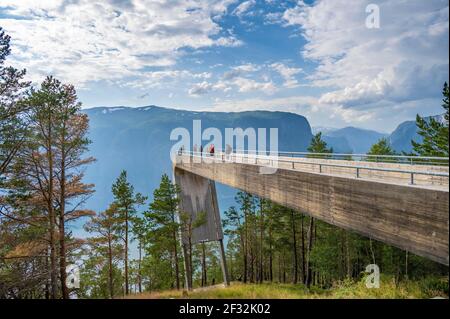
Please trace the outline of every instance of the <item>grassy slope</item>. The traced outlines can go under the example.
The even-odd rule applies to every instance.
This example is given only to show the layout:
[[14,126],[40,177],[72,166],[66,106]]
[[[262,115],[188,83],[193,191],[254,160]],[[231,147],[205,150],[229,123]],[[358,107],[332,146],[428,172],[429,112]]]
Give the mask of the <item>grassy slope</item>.
[[234,282],[230,287],[226,288],[219,286],[212,287],[205,289],[197,289],[189,293],[173,290],[159,292],[147,293],[130,296],[130,298],[148,299],[171,298],[214,299],[263,299],[267,298],[282,299],[305,299],[326,298],[330,299],[349,298],[393,298],[397,299],[412,298],[426,298],[441,297],[448,298],[448,279],[416,281],[409,281],[400,283],[397,288],[392,278],[383,277],[381,283],[380,289],[367,289],[363,281],[355,283],[342,283],[336,286],[326,290],[312,288],[309,290],[301,284],[296,285],[288,284],[245,284]]

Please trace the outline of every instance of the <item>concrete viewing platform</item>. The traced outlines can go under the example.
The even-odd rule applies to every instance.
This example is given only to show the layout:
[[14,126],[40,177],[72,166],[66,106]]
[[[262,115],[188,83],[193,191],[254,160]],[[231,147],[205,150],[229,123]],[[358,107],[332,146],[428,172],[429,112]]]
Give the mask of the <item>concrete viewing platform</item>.
[[[238,153],[219,153],[213,154],[183,153],[175,157],[174,174],[177,180],[189,179],[193,174],[196,179],[203,178],[211,183],[215,181],[242,190],[304,213],[328,223],[395,246],[444,264],[449,265],[449,174],[448,159],[399,156],[370,158],[361,156],[362,160],[354,160],[359,156],[352,155],[340,157],[334,154],[316,156],[310,153],[281,153],[281,156],[272,156]],[[183,193],[197,197],[195,187],[185,186]],[[209,201],[201,196],[196,201]],[[210,191],[207,196],[217,196]]]

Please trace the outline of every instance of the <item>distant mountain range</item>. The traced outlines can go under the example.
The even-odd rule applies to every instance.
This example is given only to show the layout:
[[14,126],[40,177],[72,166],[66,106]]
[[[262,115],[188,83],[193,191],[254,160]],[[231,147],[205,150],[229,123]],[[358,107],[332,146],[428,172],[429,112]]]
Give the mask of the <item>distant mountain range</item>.
[[[86,169],[86,180],[95,183],[96,192],[86,205],[95,210],[104,210],[112,200],[111,185],[123,169],[127,170],[130,182],[135,186],[136,191],[151,197],[153,190],[158,186],[162,173],[172,175],[172,166],[169,155],[170,150],[176,141],[170,141],[170,134],[172,130],[179,127],[188,129],[192,133],[193,120],[202,120],[202,130],[211,127],[218,128],[224,134],[224,128],[278,128],[279,146],[279,151],[306,151],[312,137],[311,128],[306,118],[297,114],[282,112],[257,111],[233,113],[217,112],[196,112],[164,108],[153,106],[135,108],[119,107],[110,108],[102,107],[83,110],[90,118],[90,130],[89,137],[92,141],[90,148],[90,154],[98,160]],[[219,192],[219,199],[221,210],[227,209],[234,201],[235,191],[224,186],[218,186]]]
[[[413,121],[406,121],[402,123],[393,131],[389,137],[390,144],[397,152],[401,152],[410,153],[413,151],[411,140],[413,140],[420,143],[423,139],[418,133],[416,124],[416,120]],[[432,118],[441,122],[445,121],[444,120],[444,114],[428,117],[427,118],[428,120]]]
[[405,121],[398,126],[389,136],[389,141],[393,149],[399,152],[411,153],[413,150],[411,140],[418,142],[422,142],[422,138],[417,132],[417,128],[416,121]]
[[[224,132],[224,128],[279,128],[279,151],[306,151],[312,137],[312,130],[307,119],[299,114],[283,112],[255,111],[234,113],[220,112],[197,112],[164,108],[155,106],[147,106],[138,108],[120,107],[100,107],[82,110],[90,117],[90,130],[89,137],[92,141],[89,153],[98,160],[86,169],[86,180],[95,183],[96,192],[86,205],[97,211],[104,210],[112,200],[111,186],[122,170],[127,170],[130,182],[135,186],[136,191],[152,198],[152,192],[158,186],[162,173],[172,174],[171,162],[169,156],[170,149],[175,142],[169,140],[170,132],[177,127],[187,128],[192,134],[192,121],[202,119],[202,128],[215,127]],[[395,149],[409,151],[411,138],[417,138],[414,120],[403,123],[390,135],[354,127],[348,127],[340,129],[330,128],[315,128],[314,132],[320,130],[324,132],[324,139],[337,153],[366,153],[370,146],[382,137],[388,137]],[[218,185],[220,210],[224,210],[234,203],[236,190],[220,185]]]
[[353,127],[346,127],[339,129],[329,129],[324,132],[324,139],[329,145],[333,147],[333,152],[344,153],[366,153],[374,143],[375,143],[380,139],[389,135],[385,134],[371,130],[369,130]]

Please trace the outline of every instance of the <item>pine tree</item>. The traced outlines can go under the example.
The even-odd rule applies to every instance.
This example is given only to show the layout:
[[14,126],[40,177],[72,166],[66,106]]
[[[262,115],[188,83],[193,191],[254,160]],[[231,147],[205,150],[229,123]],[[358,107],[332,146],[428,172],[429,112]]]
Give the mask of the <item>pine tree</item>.
[[23,80],[26,74],[26,70],[18,70],[10,66],[8,67],[4,66],[5,60],[10,53],[10,37],[6,34],[0,26],[0,183],[13,159],[27,140],[27,121],[25,115],[27,111],[27,107],[22,102],[25,92],[31,83]]
[[119,218],[116,206],[112,203],[105,211],[91,217],[90,221],[83,226],[87,232],[97,234],[97,236],[89,238],[88,240],[91,250],[98,251],[100,256],[107,256],[106,261],[108,272],[108,288],[109,292],[108,295],[110,298],[114,298],[115,292],[118,288],[114,286],[114,275],[115,261],[122,258],[123,250],[123,246],[119,241],[119,237],[116,231],[121,222]]
[[180,228],[180,224],[178,220],[178,210],[180,189],[176,184],[172,183],[168,176],[165,173],[161,178],[160,187],[153,192],[153,201],[150,205],[148,210],[144,214],[146,220],[150,245],[149,249],[154,253],[162,254],[167,253],[171,256],[172,264],[171,270],[175,277],[175,285],[176,289],[180,289],[179,250],[178,232]]
[[[77,209],[93,191],[93,185],[82,183],[83,173],[80,173],[80,168],[93,162],[94,158],[81,158],[87,150],[87,145],[91,142],[86,138],[88,127],[88,120],[86,115],[81,113],[81,105],[77,100],[76,92],[72,85],[65,85],[52,77],[48,77],[42,84],[40,89],[33,92],[25,102],[30,111],[33,145],[28,151],[27,166],[34,170],[43,195],[46,200],[50,223],[50,232],[58,240],[59,252],[59,257],[54,253],[52,259],[59,258],[59,270],[62,293],[62,298],[68,298],[69,294],[66,284],[66,235],[65,224],[81,217],[93,214],[90,210]],[[66,204],[70,201],[72,208],[67,209]],[[40,149],[45,150],[41,155]],[[56,241],[52,244],[56,247]]]
[[249,193],[243,192],[238,192],[235,199],[238,204],[240,205],[240,209],[243,214],[243,231],[242,235],[243,239],[243,282],[246,283],[248,279],[252,282],[254,281],[253,274],[253,260],[251,242],[252,244],[252,230],[256,229],[254,224],[255,201],[255,197]]
[[396,153],[391,147],[387,138],[381,138],[378,142],[372,145],[368,153],[366,154],[371,155],[396,155]]
[[418,115],[416,117],[416,124],[418,128],[418,134],[424,138],[422,142],[411,141],[415,153],[421,156],[426,156],[449,157],[449,87],[445,82],[442,94],[443,94],[443,106],[445,113],[443,117],[443,121],[433,117],[428,118],[424,118]]
[[[318,132],[318,133],[314,135],[307,149],[309,152],[314,153],[333,153],[333,149],[327,147],[327,143],[322,139],[322,132]],[[316,157],[318,156],[314,156],[312,157]]]
[[136,273],[138,285],[138,290],[140,294],[142,291],[142,261],[143,257],[142,253],[145,248],[146,242],[146,227],[144,218],[141,216],[135,216],[132,225],[132,232],[134,235],[134,239],[138,240],[138,256]]
[[112,187],[112,191],[114,198],[114,202],[121,221],[121,224],[118,229],[124,244],[124,266],[125,288],[125,294],[129,295],[129,274],[128,270],[130,233],[133,221],[135,219],[137,212],[136,207],[144,204],[146,198],[139,193],[134,193],[134,188],[127,180],[127,175],[126,171],[122,171]]

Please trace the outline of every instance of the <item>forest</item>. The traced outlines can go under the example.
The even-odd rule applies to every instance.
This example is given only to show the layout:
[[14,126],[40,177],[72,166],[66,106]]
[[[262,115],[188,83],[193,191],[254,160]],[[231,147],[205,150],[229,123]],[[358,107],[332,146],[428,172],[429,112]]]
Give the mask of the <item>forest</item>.
[[[5,65],[10,51],[10,38],[0,27],[0,298],[66,299],[71,298],[121,298],[138,294],[166,291],[182,291],[185,287],[185,264],[193,270],[194,288],[218,285],[223,282],[218,243],[210,242],[190,246],[185,262],[179,239],[180,232],[188,234],[204,221],[200,218],[193,221],[178,210],[180,188],[166,175],[161,176],[160,187],[145,194],[137,193],[123,170],[111,187],[113,200],[105,211],[95,212],[84,206],[96,186],[84,179],[84,169],[96,160],[86,155],[91,141],[87,137],[90,119],[83,113],[74,87],[49,76],[36,88],[26,78],[26,71]],[[237,285],[295,285],[311,293],[362,282],[367,264],[378,264],[384,279],[396,288],[414,281],[424,292],[424,296],[448,296],[448,267],[385,244],[324,223],[305,214],[243,192],[237,192],[234,206],[224,208],[223,220],[228,268],[231,281]],[[449,88],[445,82],[443,90],[444,121],[417,116],[417,125],[424,142],[413,142],[414,155],[448,157]],[[307,150],[327,157],[332,152],[318,132]],[[80,267],[80,288],[69,288],[66,267],[73,264]],[[375,155],[395,155],[386,139],[381,139],[368,153]],[[73,235],[69,225],[76,221],[82,223],[88,237],[80,239]]]

